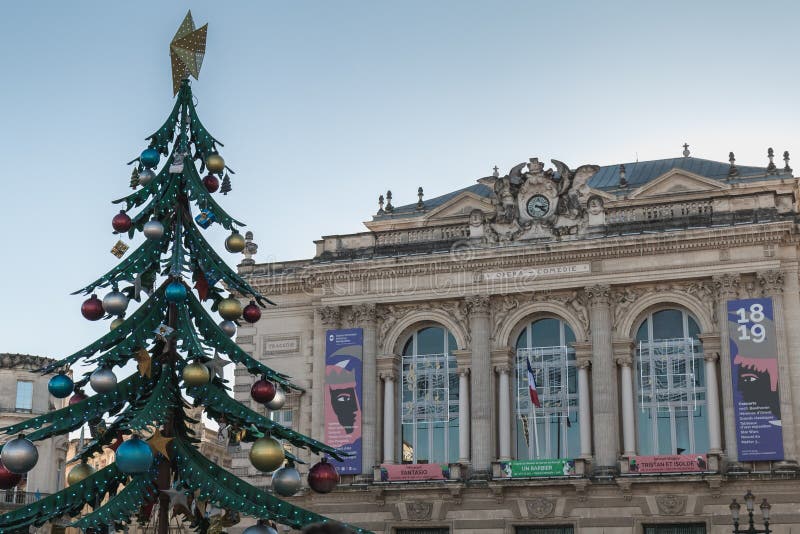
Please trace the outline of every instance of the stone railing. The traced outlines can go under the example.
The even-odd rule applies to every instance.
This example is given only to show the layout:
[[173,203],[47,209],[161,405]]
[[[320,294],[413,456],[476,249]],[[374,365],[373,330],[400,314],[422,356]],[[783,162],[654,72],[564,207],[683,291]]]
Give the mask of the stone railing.
[[391,246],[412,243],[447,241],[469,238],[469,226],[465,224],[459,225],[443,226],[415,229],[391,231],[378,233],[376,236],[376,246]]
[[687,202],[613,209],[608,210],[606,214],[606,224],[617,224],[649,222],[662,222],[672,220],[699,218],[710,218],[713,214],[713,205],[711,199]]

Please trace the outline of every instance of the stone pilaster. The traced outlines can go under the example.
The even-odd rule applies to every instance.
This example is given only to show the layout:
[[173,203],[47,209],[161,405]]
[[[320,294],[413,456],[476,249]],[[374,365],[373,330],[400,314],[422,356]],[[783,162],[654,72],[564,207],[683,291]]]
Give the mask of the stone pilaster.
[[372,474],[376,462],[378,446],[376,441],[377,431],[376,425],[377,417],[377,391],[378,387],[377,364],[377,333],[376,310],[375,304],[367,303],[353,307],[353,316],[355,324],[363,329],[363,352],[362,369],[363,373],[362,388],[362,474]]
[[593,358],[592,362],[593,410],[595,458],[594,472],[601,474],[616,472],[619,452],[619,423],[618,419],[617,374],[613,357],[611,313],[610,304],[610,287],[606,285],[596,285],[585,288],[589,303],[589,310]]
[[592,438],[590,384],[589,372],[591,365],[592,348],[591,343],[585,342],[577,342],[572,344],[576,354],[576,361],[578,376],[578,393],[580,448],[580,457],[585,461],[591,461],[592,457]]
[[457,360],[457,370],[459,377],[459,456],[458,463],[466,465],[470,463],[470,391],[469,384],[471,364],[471,351],[465,350],[457,350],[452,352]]
[[476,295],[467,298],[466,302],[469,315],[472,357],[471,374],[471,417],[472,465],[474,473],[489,473],[493,456],[493,440],[494,434],[493,419],[494,400],[490,348],[490,316],[489,312],[490,300],[487,295]]
[[722,453],[721,440],[720,413],[720,404],[718,382],[718,373],[717,368],[721,346],[720,345],[720,336],[717,332],[699,335],[703,348],[705,370],[707,413],[708,413],[709,453],[718,455]]
[[338,328],[340,321],[340,308],[335,306],[322,306],[315,309],[314,320],[313,363],[312,394],[311,404],[312,408],[312,437],[319,441],[324,441],[324,394],[325,372],[326,330]]
[[392,464],[397,462],[396,452],[399,448],[398,441],[396,434],[398,426],[395,415],[399,412],[397,408],[397,399],[396,386],[401,388],[402,384],[398,386],[399,376],[398,364],[400,357],[393,355],[384,355],[377,358],[377,372],[384,385],[383,398],[383,463]]
[[720,333],[720,370],[722,395],[721,395],[724,426],[723,430],[724,438],[724,453],[730,461],[737,461],[738,457],[734,413],[732,382],[730,346],[727,321],[727,300],[737,299],[741,281],[739,274],[723,274],[712,278],[717,301],[717,307],[718,329]]
[[[786,331],[786,338],[788,349],[788,354],[794,356],[789,358],[788,369],[788,379],[792,393],[792,402],[794,416],[800,416],[800,368],[800,330],[797,326],[800,319],[800,284],[798,280],[798,268],[795,264],[791,269],[785,271],[784,291],[783,300]],[[800,451],[800,429],[795,422],[795,452]]]
[[633,356],[632,358],[634,343],[630,340],[617,340],[613,343],[615,363],[620,368],[620,388],[622,415],[623,443],[623,453],[627,458],[636,454],[635,415],[634,408],[636,404],[633,391]]

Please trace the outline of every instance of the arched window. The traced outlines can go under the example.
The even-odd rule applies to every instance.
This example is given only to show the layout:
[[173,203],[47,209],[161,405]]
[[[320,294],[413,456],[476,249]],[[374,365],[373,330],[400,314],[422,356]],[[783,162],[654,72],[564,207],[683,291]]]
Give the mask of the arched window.
[[[528,324],[517,339],[516,362],[517,377],[516,406],[517,420],[516,429],[517,459],[541,459],[574,458],[580,455],[580,441],[578,423],[578,400],[575,353],[570,344],[576,340],[571,328],[562,320],[555,318],[544,318]],[[532,402],[528,376],[528,361],[533,372],[536,392],[540,406]]]
[[454,337],[444,328],[435,326],[418,329],[404,345],[402,363],[402,400],[401,413],[402,435],[402,463],[443,463],[456,462],[459,456],[458,419],[458,387],[457,362],[452,353],[457,347]]
[[637,344],[636,350],[638,417],[638,453],[644,455],[657,455],[706,452],[708,448],[708,432],[704,364],[697,322],[685,311],[677,309],[666,309],[649,314],[639,327],[636,338]]

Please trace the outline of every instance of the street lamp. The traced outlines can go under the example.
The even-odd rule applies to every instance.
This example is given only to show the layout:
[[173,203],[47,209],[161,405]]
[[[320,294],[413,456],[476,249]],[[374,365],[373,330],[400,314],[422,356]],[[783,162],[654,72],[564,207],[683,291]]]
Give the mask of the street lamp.
[[729,506],[734,525],[734,534],[770,534],[769,523],[771,506],[765,497],[759,507],[763,517],[764,529],[758,529],[754,527],[754,511],[756,498],[749,489],[743,498],[748,515],[748,528],[745,530],[739,530],[739,518],[741,506],[734,498]]

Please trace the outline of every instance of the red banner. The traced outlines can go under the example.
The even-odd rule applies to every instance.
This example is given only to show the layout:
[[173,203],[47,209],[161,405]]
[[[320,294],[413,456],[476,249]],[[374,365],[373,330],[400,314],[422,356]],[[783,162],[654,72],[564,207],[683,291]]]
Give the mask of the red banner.
[[629,463],[629,472],[635,473],[703,472],[708,470],[708,462],[706,454],[685,454],[681,455],[636,456],[630,458]]
[[413,481],[436,480],[444,480],[445,478],[441,465],[437,464],[383,464],[380,466],[381,472],[381,481]]

